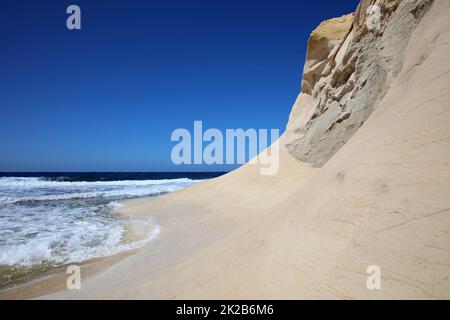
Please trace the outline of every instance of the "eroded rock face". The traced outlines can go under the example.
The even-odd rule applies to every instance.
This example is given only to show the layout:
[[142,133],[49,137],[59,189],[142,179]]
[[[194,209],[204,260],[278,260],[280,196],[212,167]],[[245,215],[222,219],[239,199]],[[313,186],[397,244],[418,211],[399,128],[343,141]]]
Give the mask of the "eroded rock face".
[[293,107],[286,130],[286,139],[289,152],[299,160],[321,166],[341,148],[367,119],[401,70],[404,51],[411,36],[424,14],[432,4],[433,0],[362,0],[355,13],[323,22],[312,33],[309,40],[302,82],[302,91]]

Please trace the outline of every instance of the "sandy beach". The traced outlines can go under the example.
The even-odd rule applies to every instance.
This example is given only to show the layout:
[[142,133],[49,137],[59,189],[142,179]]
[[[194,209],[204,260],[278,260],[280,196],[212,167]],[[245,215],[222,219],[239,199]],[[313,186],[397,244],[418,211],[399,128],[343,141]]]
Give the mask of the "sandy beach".
[[[66,274],[61,272],[45,276],[27,284],[1,291],[0,299],[34,298],[45,299],[314,299],[450,299],[450,89],[450,3],[445,0],[435,0],[418,22],[405,46],[401,67],[392,77],[387,73],[385,92],[375,103],[374,109],[353,135],[325,136],[311,153],[299,155],[308,143],[319,143],[313,136],[306,142],[297,143],[293,136],[298,134],[298,119],[311,118],[314,111],[314,92],[302,92],[293,108],[286,133],[280,139],[280,167],[277,175],[260,175],[259,165],[248,164],[230,173],[163,196],[125,201],[120,213],[137,217],[153,217],[160,226],[159,236],[143,248],[82,265],[82,289],[69,291],[65,289]],[[344,60],[339,52],[346,49],[359,36],[356,31],[348,32],[354,20],[347,17],[331,23],[331,29],[339,25],[337,33],[329,36],[334,46],[338,46],[333,56]],[[381,270],[382,286],[381,290],[368,290],[366,268],[376,264]],[[317,122],[310,127],[322,129],[328,124]],[[334,150],[340,139],[345,139],[341,148]],[[310,65],[306,62],[304,75],[308,73]],[[361,113],[350,121],[359,121]],[[393,16],[401,22],[402,16]]]

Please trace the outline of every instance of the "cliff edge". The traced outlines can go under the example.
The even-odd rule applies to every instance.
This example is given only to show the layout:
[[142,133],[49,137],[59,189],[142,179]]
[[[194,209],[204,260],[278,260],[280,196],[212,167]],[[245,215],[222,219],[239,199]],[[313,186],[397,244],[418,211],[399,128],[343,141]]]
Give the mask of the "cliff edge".
[[[257,165],[246,165],[228,174],[161,197],[128,201],[123,214],[155,218],[161,226],[160,237],[149,245],[83,280],[81,290],[67,291],[59,281],[59,288],[49,286],[46,280],[0,293],[1,297],[82,298],[128,299],[133,298],[160,299],[356,299],[450,299],[450,0],[362,0],[354,14],[324,22],[312,33],[308,46],[301,92],[292,110],[286,132],[280,139],[280,171],[274,175],[262,176]],[[374,267],[379,271],[380,287],[374,289],[366,284]]]
[[433,0],[379,0],[375,1],[363,0],[359,5],[354,14],[322,22],[312,33],[309,40],[302,82],[302,90],[292,110],[287,128],[286,141],[291,154],[299,160],[321,166],[337,152],[363,124],[382,99],[402,68],[406,48],[411,36],[432,4]]

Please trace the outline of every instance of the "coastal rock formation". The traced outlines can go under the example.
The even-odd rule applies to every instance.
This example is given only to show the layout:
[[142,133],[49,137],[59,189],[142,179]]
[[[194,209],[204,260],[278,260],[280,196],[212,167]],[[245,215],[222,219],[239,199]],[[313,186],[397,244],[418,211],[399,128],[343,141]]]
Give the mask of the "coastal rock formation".
[[[65,282],[45,279],[1,293],[0,297],[80,298],[215,299],[418,299],[450,299],[450,0],[362,0],[354,14],[324,22],[312,33],[308,48],[301,93],[292,110],[286,132],[280,139],[280,171],[274,175],[261,176],[258,165],[245,165],[228,174],[164,196],[127,202],[123,214],[156,218],[161,228],[160,237],[144,248],[112,263],[103,262],[90,269],[84,266],[82,290],[65,291]],[[381,288],[372,290],[366,286],[371,265],[380,268]]]
[[434,0],[380,0],[374,1],[364,0],[359,5],[354,15],[349,15],[323,22],[312,33],[309,39],[302,83],[302,91],[293,108],[288,124],[286,137],[290,153],[300,160],[321,166],[341,148],[366,120],[381,100],[402,68],[406,47],[412,34]]

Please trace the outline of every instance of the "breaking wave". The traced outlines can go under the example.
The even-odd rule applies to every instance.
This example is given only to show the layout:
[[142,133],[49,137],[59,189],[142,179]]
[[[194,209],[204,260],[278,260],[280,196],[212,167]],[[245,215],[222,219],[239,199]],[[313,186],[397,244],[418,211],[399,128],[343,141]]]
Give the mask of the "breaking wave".
[[[175,191],[191,185],[198,181],[185,178],[178,179],[105,181],[58,181],[36,177],[1,177],[0,182],[0,266],[31,267],[42,264],[60,265],[68,263],[78,262],[97,257],[108,256],[124,251],[140,247],[152,240],[158,235],[159,227],[152,219],[141,220],[122,216],[117,213],[118,201],[129,198],[152,196]],[[135,226],[139,226],[141,238],[131,242],[125,241],[128,231]]]

